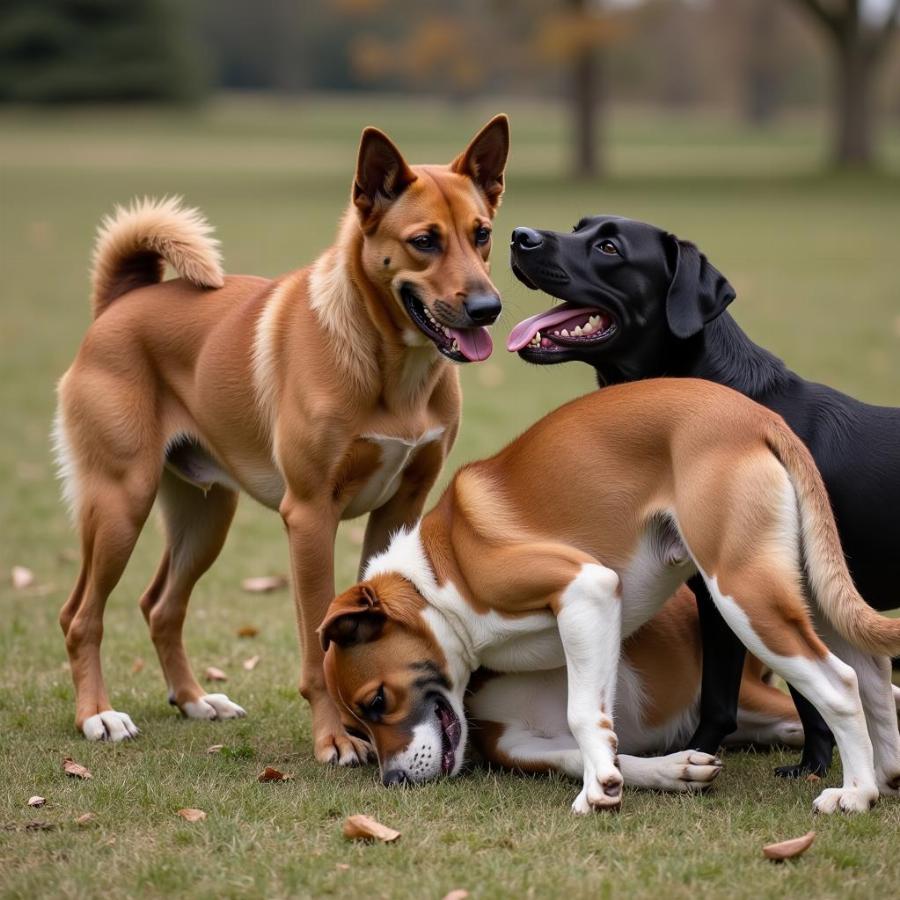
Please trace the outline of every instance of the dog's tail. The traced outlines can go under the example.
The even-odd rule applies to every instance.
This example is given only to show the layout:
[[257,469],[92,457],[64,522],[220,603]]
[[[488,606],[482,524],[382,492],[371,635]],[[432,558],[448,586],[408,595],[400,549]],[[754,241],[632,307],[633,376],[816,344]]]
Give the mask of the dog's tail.
[[225,285],[217,239],[211,238],[212,228],[198,210],[183,206],[179,196],[159,199],[135,199],[129,207],[117,206],[113,214],[104,218],[99,229],[93,256],[91,305],[94,319],[116,298],[135,288],[161,282],[167,262],[182,278],[199,287],[219,288]]
[[839,634],[856,647],[873,654],[895,656],[900,654],[900,619],[891,619],[881,615],[866,603],[857,590],[848,569],[825,485],[809,451],[783,422],[774,422],[767,436],[770,448],[788,472],[798,499],[802,540],[806,570],[814,600]]

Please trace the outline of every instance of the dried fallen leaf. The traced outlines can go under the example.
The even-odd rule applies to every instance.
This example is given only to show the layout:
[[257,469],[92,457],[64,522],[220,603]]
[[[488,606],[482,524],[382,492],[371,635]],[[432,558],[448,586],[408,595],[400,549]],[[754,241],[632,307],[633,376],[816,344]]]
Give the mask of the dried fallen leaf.
[[813,830],[804,835],[804,836],[768,845],[763,847],[763,853],[766,858],[775,862],[779,862],[802,855],[813,844],[816,834]]
[[96,818],[94,813],[89,812],[83,814],[74,819],[75,824],[81,825],[85,825],[87,824]]
[[241,586],[244,591],[251,593],[266,593],[281,589],[287,586],[288,582],[287,578],[282,575],[269,575],[246,578],[241,582]]
[[35,808],[44,806],[46,803],[46,798],[36,795],[34,795],[27,801],[27,805]]
[[343,827],[343,833],[346,838],[353,840],[378,840],[384,842],[391,842],[402,836],[400,832],[382,824],[370,817],[362,814],[347,817]]
[[237,629],[236,633],[239,638],[251,638],[255,637],[259,634],[259,630],[257,627],[250,625],[245,625]]
[[56,829],[56,825],[52,823],[43,821],[34,821],[26,823],[25,828],[26,831],[48,831]]
[[18,590],[23,590],[33,585],[35,580],[34,573],[26,567],[17,565],[12,567],[11,572],[11,579],[13,587]]
[[243,661],[242,666],[245,671],[252,671],[256,667],[260,660],[260,655],[255,655]]
[[145,666],[145,662],[143,658],[137,657],[133,662],[131,670],[132,674],[138,674],[143,670]]
[[348,864],[344,863],[337,863],[335,868],[342,871],[347,871],[352,867]]
[[207,814],[202,810],[194,808],[184,808],[177,811],[177,814],[187,821],[192,823],[205,820],[207,818]]
[[262,783],[291,781],[295,777],[291,774],[287,774],[283,773],[271,766],[266,766],[264,770],[258,776],[258,781]]
[[815,773],[809,773],[804,780],[808,783],[815,783],[821,781],[821,776]]
[[72,760],[70,757],[65,757],[63,763],[63,769],[66,775],[84,780],[91,779],[94,775],[85,767]]
[[468,891],[464,889],[454,889],[446,894],[442,900],[464,900],[470,896]]
[[206,752],[208,754],[216,754],[220,752],[224,748],[225,744],[216,744],[209,747]]
[[211,665],[205,671],[205,678],[209,681],[214,681],[223,682],[228,680],[227,675],[220,669]]

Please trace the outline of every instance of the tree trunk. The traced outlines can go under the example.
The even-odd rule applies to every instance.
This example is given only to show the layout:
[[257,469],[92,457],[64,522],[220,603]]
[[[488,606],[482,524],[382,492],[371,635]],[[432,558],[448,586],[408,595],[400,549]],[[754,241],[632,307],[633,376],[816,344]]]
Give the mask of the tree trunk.
[[586,48],[578,51],[573,64],[573,81],[572,88],[573,110],[573,121],[575,141],[575,157],[574,162],[575,174],[580,177],[594,177],[601,173],[598,146],[598,92],[597,88],[598,64],[596,53],[593,49]]
[[849,35],[839,44],[835,58],[836,96],[834,108],[834,162],[841,167],[868,167],[874,162],[874,125],[872,113],[875,62],[862,41],[852,39]]

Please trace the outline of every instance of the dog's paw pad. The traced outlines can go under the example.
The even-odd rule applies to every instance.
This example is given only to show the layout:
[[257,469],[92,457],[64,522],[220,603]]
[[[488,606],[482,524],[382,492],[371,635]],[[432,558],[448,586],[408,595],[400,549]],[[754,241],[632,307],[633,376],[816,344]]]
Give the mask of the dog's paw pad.
[[82,726],[82,732],[89,741],[100,741],[121,742],[135,737],[139,734],[139,730],[127,713],[110,710],[106,710],[85,720]]

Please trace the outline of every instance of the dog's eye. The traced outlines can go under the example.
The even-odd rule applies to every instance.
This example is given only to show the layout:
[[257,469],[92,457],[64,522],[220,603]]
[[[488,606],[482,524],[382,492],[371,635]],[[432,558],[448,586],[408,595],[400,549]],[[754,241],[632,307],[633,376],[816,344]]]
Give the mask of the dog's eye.
[[610,240],[603,240],[597,245],[601,252],[608,255],[618,255],[618,250],[615,244]]
[[417,249],[423,252],[429,252],[438,249],[438,245],[434,235],[428,233],[424,233],[415,236],[409,239],[409,243]]
[[377,719],[385,712],[386,706],[386,698],[384,690],[384,685],[381,685],[372,698],[366,703],[362,705],[362,710],[365,717],[371,719]]
[[475,231],[474,239],[477,246],[483,246],[489,242],[491,235],[491,230],[484,226],[479,226]]

